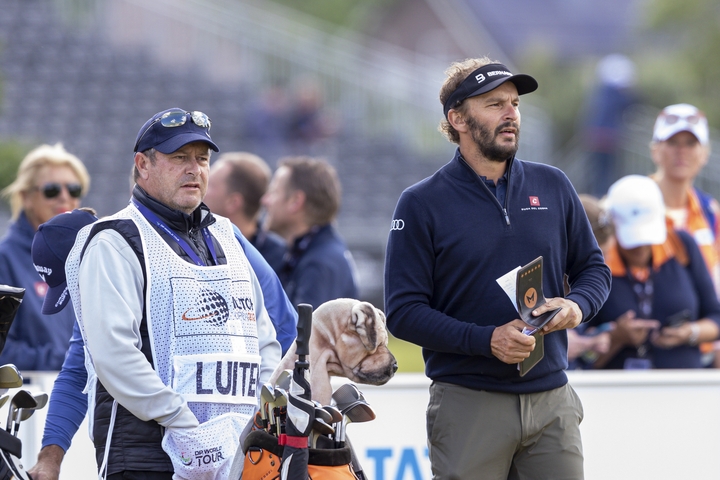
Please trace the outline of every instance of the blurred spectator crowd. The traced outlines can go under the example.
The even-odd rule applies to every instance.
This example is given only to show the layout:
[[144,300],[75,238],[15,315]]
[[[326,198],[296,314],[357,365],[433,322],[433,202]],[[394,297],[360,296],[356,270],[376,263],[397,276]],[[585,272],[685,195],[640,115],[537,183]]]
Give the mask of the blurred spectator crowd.
[[651,176],[628,175],[614,182],[600,199],[586,194],[582,198],[588,219],[613,276],[610,296],[597,316],[569,334],[569,357],[572,368],[629,369],[719,367],[717,337],[720,331],[719,276],[718,201],[695,186],[694,181],[708,161],[710,150],[708,121],[701,110],[690,104],[669,105],[661,111],[654,124],[650,151],[656,170]]

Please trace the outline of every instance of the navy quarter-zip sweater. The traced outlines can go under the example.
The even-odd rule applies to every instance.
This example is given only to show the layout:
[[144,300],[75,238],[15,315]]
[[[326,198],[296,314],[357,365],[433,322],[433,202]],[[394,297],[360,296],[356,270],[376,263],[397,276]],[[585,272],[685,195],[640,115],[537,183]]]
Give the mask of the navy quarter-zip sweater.
[[546,298],[564,296],[563,278],[567,273],[571,291],[566,297],[578,304],[586,322],[596,314],[608,296],[611,278],[576,192],[563,172],[550,166],[510,158],[507,174],[507,190],[503,206],[457,151],[455,157],[432,176],[403,191],[396,207],[386,252],[385,273],[385,305],[388,328],[395,336],[423,347],[427,376],[434,380],[456,384],[472,389],[514,393],[533,393],[557,388],[567,383],[567,334],[563,330],[545,336],[545,358],[524,377],[519,376],[516,364],[505,364],[491,354],[490,341],[495,327],[519,318],[516,308],[495,280],[511,270],[528,263],[540,255],[544,257],[543,287]]

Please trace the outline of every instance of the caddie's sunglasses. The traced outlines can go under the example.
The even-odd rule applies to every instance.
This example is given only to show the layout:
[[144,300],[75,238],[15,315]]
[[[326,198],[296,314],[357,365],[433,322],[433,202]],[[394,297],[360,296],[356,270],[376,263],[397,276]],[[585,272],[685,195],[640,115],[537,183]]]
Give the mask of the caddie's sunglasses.
[[41,191],[45,198],[50,199],[57,197],[62,191],[63,187],[67,190],[69,195],[73,198],[80,198],[82,194],[82,185],[75,183],[63,184],[52,182],[54,183],[48,183],[42,186],[34,187],[34,189]]
[[672,125],[676,123],[681,120],[685,120],[688,123],[694,125],[698,124],[702,118],[706,118],[705,117],[697,114],[693,114],[685,116],[682,116],[674,114],[664,114],[663,116],[664,122],[668,125]]
[[140,136],[135,146],[136,150],[146,133],[158,122],[164,127],[170,128],[182,126],[186,123],[188,118],[194,123],[200,127],[205,128],[209,131],[211,127],[211,121],[205,113],[198,111],[189,112],[181,110],[174,110],[165,113],[150,123]]

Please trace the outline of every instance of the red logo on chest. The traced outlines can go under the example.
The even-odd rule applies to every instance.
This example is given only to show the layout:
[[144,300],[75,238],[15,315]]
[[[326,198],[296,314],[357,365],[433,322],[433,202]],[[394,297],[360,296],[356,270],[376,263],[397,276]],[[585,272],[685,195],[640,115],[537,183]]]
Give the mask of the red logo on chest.
[[48,286],[49,285],[44,282],[39,281],[34,283],[34,287],[35,291],[38,296],[39,297],[44,298],[49,288]]

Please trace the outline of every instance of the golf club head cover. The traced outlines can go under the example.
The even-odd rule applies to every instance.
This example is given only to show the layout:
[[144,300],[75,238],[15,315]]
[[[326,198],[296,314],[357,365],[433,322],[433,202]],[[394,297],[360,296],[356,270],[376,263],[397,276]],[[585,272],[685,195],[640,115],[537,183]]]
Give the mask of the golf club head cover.
[[306,369],[301,367],[296,366],[294,370],[288,397],[286,428],[286,434],[290,437],[308,437],[312,429],[312,426],[315,419],[315,406],[311,398],[311,391]]
[[315,406],[311,399],[311,392],[309,382],[307,378],[307,369],[303,366],[296,365],[288,394],[287,413],[285,428],[286,433],[279,436],[278,443],[284,446],[280,474],[280,480],[306,480],[308,476],[308,468],[309,456],[308,439],[315,417]]

